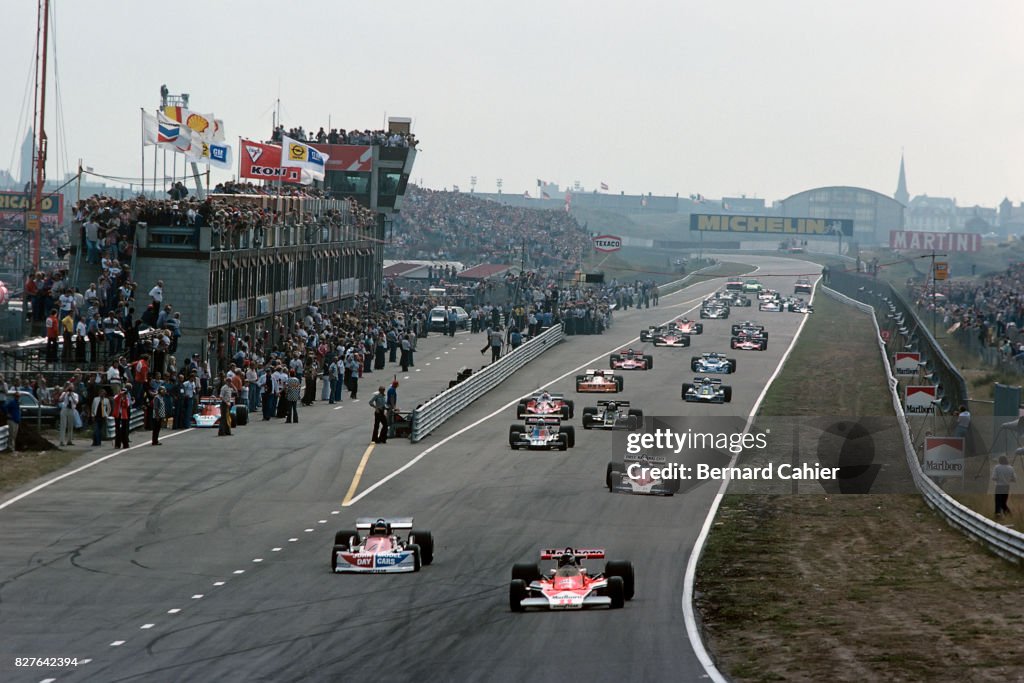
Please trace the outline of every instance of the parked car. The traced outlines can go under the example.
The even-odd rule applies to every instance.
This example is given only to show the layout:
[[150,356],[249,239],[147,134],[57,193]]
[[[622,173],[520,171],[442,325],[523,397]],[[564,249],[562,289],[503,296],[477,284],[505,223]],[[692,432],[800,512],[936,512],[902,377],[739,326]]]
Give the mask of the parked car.
[[6,403],[11,394],[16,393],[20,396],[19,400],[22,418],[22,423],[35,425],[39,421],[48,426],[56,426],[59,422],[60,408],[57,406],[41,405],[33,394],[23,391],[0,394],[0,404]]

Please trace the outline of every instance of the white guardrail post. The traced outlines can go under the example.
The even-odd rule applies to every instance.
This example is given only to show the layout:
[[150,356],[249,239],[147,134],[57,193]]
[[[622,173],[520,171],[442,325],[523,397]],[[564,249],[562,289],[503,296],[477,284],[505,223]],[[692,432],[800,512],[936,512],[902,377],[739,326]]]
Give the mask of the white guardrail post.
[[[129,421],[129,431],[134,431],[144,425],[144,412],[140,409],[133,409],[130,414]],[[115,438],[115,423],[114,418],[108,416],[107,419],[105,438],[109,440]]]
[[894,409],[902,431],[907,462],[915,483],[926,503],[946,519],[947,523],[973,538],[982,542],[998,555],[1019,565],[1024,557],[1024,534],[997,523],[966,507],[951,497],[926,475],[921,467],[901,400],[897,380],[893,373],[884,341],[882,340],[874,308],[831,289],[823,286],[823,292],[836,300],[870,314],[875,328],[877,341],[885,368]]
[[3,425],[5,426],[0,427],[0,451],[7,449],[9,445],[9,429],[7,425]]
[[516,371],[564,339],[562,327],[559,323],[488,366],[422,404],[413,411],[410,441],[417,442],[474,401],[509,377]]

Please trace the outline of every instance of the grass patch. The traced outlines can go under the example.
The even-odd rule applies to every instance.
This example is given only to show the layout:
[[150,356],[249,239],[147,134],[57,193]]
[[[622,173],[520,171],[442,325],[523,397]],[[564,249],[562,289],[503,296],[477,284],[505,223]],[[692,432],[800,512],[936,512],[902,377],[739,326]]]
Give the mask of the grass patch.
[[64,467],[81,455],[84,451],[58,450],[50,450],[36,453],[32,452],[20,452],[16,456],[8,452],[0,453],[0,493],[8,492],[36,479]]
[[[1024,671],[1024,651],[1018,645],[1024,634],[1024,603],[997,597],[1020,595],[1024,589],[1024,573],[969,541],[934,514],[917,494],[827,495],[747,495],[732,493],[725,497],[698,568],[696,605],[702,619],[706,641],[720,668],[736,681],[821,680],[1017,680]],[[893,415],[880,358],[869,317],[820,295],[799,342],[762,404],[761,415]]]

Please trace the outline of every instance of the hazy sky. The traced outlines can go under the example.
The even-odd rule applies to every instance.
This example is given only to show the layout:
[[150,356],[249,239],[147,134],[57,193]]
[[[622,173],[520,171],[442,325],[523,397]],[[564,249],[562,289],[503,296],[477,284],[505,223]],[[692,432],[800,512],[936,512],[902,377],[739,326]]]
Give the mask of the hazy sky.
[[[537,178],[593,188],[606,181],[614,192],[718,196],[744,194],[775,200],[818,185],[861,185],[892,195],[901,151],[906,153],[909,193],[956,197],[961,206],[1024,200],[1024,94],[1017,81],[1024,62],[1019,36],[1024,4],[1016,0],[967,3],[941,0],[829,2],[821,0],[737,0],[730,2],[460,2],[217,1],[178,5],[136,0],[53,0],[67,156],[72,171],[79,158],[100,173],[137,177],[140,172],[139,107],[155,108],[163,82],[175,93],[190,92],[193,109],[223,118],[229,136],[268,137],[278,95],[285,126],[361,128],[379,128],[387,115],[411,116],[422,147],[412,179],[436,188],[457,184],[466,191],[474,174],[478,191],[493,191],[500,177],[506,193],[535,192]],[[0,99],[0,168],[15,160],[28,123],[17,129],[35,41],[35,0],[5,0],[0,58],[6,69],[6,95]],[[51,96],[47,127],[51,142],[49,176],[59,175],[56,103]]]

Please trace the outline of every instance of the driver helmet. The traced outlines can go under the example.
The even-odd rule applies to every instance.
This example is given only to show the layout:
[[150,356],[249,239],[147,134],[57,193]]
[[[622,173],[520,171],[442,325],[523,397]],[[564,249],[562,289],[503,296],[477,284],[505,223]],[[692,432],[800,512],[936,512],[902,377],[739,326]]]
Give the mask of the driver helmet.
[[567,548],[559,558],[558,561],[558,568],[569,566],[576,566],[577,563],[576,558],[572,550]]
[[543,401],[550,401],[551,397],[550,393],[546,391],[543,391],[540,396],[540,400]]
[[375,536],[383,536],[388,535],[389,531],[389,526],[384,519],[378,519],[373,525],[371,529],[370,535]]
[[613,401],[607,404],[607,410],[612,411],[618,410],[617,409],[617,403]]

